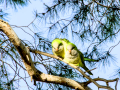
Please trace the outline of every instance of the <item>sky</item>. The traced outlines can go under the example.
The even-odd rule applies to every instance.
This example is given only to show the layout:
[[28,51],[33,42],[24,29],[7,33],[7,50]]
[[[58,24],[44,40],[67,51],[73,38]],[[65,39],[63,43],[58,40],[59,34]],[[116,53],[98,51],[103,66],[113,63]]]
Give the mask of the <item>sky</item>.
[[[24,7],[18,8],[18,10],[15,10],[10,7],[9,8],[8,7],[6,11],[10,13],[10,15],[8,15],[9,24],[12,25],[22,26],[26,26],[35,18],[34,14],[33,14],[36,9],[39,12],[43,12],[44,10],[43,1],[42,3],[41,0],[34,0],[36,1],[32,1],[28,6]],[[114,55],[117,62],[116,61],[116,65],[111,64],[110,67],[104,68],[104,71],[102,67],[98,69],[93,71],[93,75],[94,74],[92,77],[96,78],[98,77],[108,79],[116,78],[111,76],[113,75],[111,74],[113,74],[115,69],[117,68],[115,67],[120,65],[119,55],[120,45],[119,45],[117,46],[112,50],[111,54]],[[22,30],[17,28],[13,28],[16,33],[20,39],[31,41],[32,41],[32,37],[29,37],[31,36],[27,34]],[[119,37],[118,39],[116,39],[114,43],[110,43],[104,44],[106,45],[102,48],[106,48],[110,46],[110,45],[114,45],[119,41]],[[21,81],[21,87],[18,89],[23,90],[27,90],[27,87],[23,81]],[[90,83],[90,87],[94,90],[97,90],[97,87],[95,85],[91,84]],[[31,35],[33,35],[33,34],[30,30],[26,28],[26,33],[27,31],[30,32]],[[113,87],[114,87],[115,83],[111,83],[113,84],[109,84]],[[45,3],[51,3],[46,0],[44,2]],[[27,80],[31,83],[32,86],[33,84],[33,82],[30,82],[30,79]],[[120,83],[118,83],[118,88],[120,88]],[[46,27],[47,26],[42,26],[41,29]],[[99,89],[102,90],[106,90],[104,89]],[[1,4],[0,8],[2,6]],[[69,38],[70,40],[72,39],[70,38]],[[7,8],[3,8],[5,9]],[[103,84],[102,82],[101,84]]]

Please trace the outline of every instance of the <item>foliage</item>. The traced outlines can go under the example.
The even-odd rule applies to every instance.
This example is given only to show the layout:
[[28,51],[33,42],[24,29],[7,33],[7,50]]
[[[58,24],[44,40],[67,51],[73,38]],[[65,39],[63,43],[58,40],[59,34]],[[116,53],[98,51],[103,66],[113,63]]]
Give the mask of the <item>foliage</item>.
[[[104,45],[105,42],[113,42],[116,38],[116,37],[119,33],[120,30],[119,25],[120,18],[119,10],[120,10],[118,1],[101,0],[95,1],[89,0],[85,1],[81,0],[54,0],[52,5],[50,5],[44,4],[46,8],[46,12],[42,13],[36,13],[36,15],[39,21],[45,20],[46,23],[51,23],[47,25],[49,26],[48,30],[48,38],[52,38],[51,39],[58,37],[66,38],[73,37],[72,39],[75,41],[77,41],[76,44],[82,43],[89,44],[89,45],[85,53],[85,57],[93,58],[99,60],[104,64],[102,65],[108,64],[107,61],[114,60],[109,50],[110,47],[106,49],[108,50],[101,50],[103,49],[99,47],[102,45]],[[70,37],[70,33],[69,33],[70,31],[72,35]],[[64,13],[64,15],[60,15],[63,13]],[[68,16],[69,14],[70,16],[70,17]]]
[[[34,43],[30,41],[21,40],[24,44],[26,46],[42,51],[49,53],[53,53],[51,51],[51,41],[55,38],[65,38],[70,39],[72,36],[72,40],[77,46],[84,54],[84,56],[92,59],[96,59],[100,61],[98,62],[87,63],[87,65],[91,67],[91,66],[96,67],[96,66],[101,64],[104,66],[111,65],[112,62],[114,65],[114,59],[112,55],[111,54],[112,49],[119,44],[119,43],[113,46],[102,49],[105,48],[101,46],[103,46],[107,43],[112,42],[118,37],[120,29],[119,25],[120,23],[120,14],[119,1],[117,0],[52,0],[53,4],[52,5],[44,3],[45,8],[45,12],[41,13],[36,12],[35,15],[35,19],[27,26],[23,26],[30,29],[30,25],[33,25],[33,28],[37,31],[32,33],[34,33],[34,35],[30,35],[33,37]],[[70,78],[75,80],[84,81],[86,80],[82,75],[77,73],[78,72],[74,70],[62,62],[49,57],[41,55],[31,53],[32,58],[36,67],[39,69],[43,68],[43,72],[47,72],[49,74],[64,77]],[[2,78],[3,77],[5,77],[5,71],[7,63],[5,63],[10,57],[10,59],[13,63],[8,67],[12,67],[11,65],[15,65],[13,66],[16,67],[15,74],[13,79],[11,79],[15,82],[16,76],[21,77],[20,74],[16,75],[16,72],[18,72],[20,67],[21,69],[25,71],[23,64],[21,63],[21,59],[17,51],[14,46],[10,43],[8,38],[2,33],[0,33],[0,49],[3,59],[0,59],[1,63],[3,60],[6,65],[3,66],[5,67],[1,75],[3,74]],[[29,1],[27,0],[6,0],[8,1],[1,0],[0,4],[6,2],[6,6],[10,5],[15,8],[18,6],[25,6],[27,5]],[[45,84],[50,88],[55,88],[57,89],[64,88],[71,89],[66,87],[57,85],[58,84]],[[6,15],[9,15],[1,10],[0,13],[0,18],[5,19]],[[47,28],[48,26],[47,30],[40,30],[39,26],[43,26],[44,21]],[[43,83],[38,82],[37,85],[37,90],[41,88]],[[46,32],[47,36],[48,37],[44,37],[43,33],[44,33]],[[85,46],[81,47],[82,45],[86,45],[86,44],[89,46]],[[25,77],[21,79],[25,80],[27,78]],[[24,30],[22,26],[20,30]],[[118,74],[119,74],[120,70],[117,70]],[[10,82],[11,86],[14,84]],[[7,70],[6,73],[10,73]],[[5,83],[8,83],[10,80],[9,80]],[[0,68],[2,69],[2,64]],[[0,86],[1,89],[3,87],[1,86]],[[9,77],[9,75],[6,76]],[[28,87],[30,87],[29,84]],[[16,27],[18,26],[13,26]]]
[[8,15],[8,13],[5,13],[1,8],[0,10],[0,19],[6,20],[6,18]]
[[29,1],[30,0],[0,0],[0,4],[4,4],[6,7],[11,6],[13,8],[17,8],[17,6],[22,6],[22,7],[27,5]]
[[[119,34],[120,29],[119,25],[120,21],[120,14],[119,1],[117,0],[116,1],[112,0],[97,0],[99,1],[93,0],[53,0],[53,4],[52,5],[48,4],[44,4],[46,8],[46,11],[42,13],[36,13],[37,18],[40,24],[43,24],[44,21],[47,25],[48,27],[48,37],[51,41],[52,40],[55,38],[68,38],[72,37],[72,41],[77,41],[75,42],[74,43],[79,46],[77,47],[83,50],[78,44],[80,43],[86,44],[90,44],[86,47],[89,47],[85,50],[84,51],[84,56],[92,59],[96,59],[100,61],[96,63],[93,63],[95,62],[89,63],[86,64],[90,64],[90,66],[96,65],[100,66],[100,64],[105,67],[106,65],[110,66],[111,64],[115,65],[115,60],[113,56],[112,54],[111,56],[112,47],[117,46],[117,44],[113,46],[109,47],[105,48],[107,49],[102,49],[106,42],[107,43],[112,42],[116,39]],[[52,74],[59,75],[56,72],[52,71]],[[73,76],[76,77],[78,76]]]

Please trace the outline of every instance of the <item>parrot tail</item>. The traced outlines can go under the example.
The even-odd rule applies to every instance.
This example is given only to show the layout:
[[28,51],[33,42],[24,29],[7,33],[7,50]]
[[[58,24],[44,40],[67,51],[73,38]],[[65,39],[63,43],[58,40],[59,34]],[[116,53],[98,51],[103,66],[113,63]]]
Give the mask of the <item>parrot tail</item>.
[[92,59],[86,58],[84,56],[84,60],[90,62],[98,62],[99,60]]
[[83,69],[91,75],[93,75],[85,65],[83,68]]

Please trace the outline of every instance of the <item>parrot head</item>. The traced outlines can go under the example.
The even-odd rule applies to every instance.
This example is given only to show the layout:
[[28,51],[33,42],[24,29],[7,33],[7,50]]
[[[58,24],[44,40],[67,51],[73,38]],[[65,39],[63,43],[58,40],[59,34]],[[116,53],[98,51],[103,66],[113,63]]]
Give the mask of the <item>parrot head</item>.
[[66,47],[67,50],[70,55],[75,56],[78,54],[77,49],[77,47],[72,43],[68,43]]
[[57,54],[57,52],[61,52],[64,48],[62,41],[59,39],[54,39],[52,42],[52,47],[55,53],[56,52]]

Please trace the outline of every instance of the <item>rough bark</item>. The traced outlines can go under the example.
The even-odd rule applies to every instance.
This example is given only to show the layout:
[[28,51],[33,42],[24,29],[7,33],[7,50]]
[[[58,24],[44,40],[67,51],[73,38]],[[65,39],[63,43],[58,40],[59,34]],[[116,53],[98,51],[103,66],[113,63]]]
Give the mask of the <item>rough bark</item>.
[[[16,48],[20,55],[22,59],[26,69],[29,75],[31,76],[31,80],[34,79],[35,81],[39,81],[49,83],[55,83],[71,87],[72,88],[82,90],[86,90],[83,88],[84,86],[84,84],[81,84],[75,81],[70,79],[57,76],[45,74],[40,71],[36,69],[32,61],[32,59],[30,55],[29,49],[26,47],[25,46],[18,37],[14,31],[8,23],[0,19],[0,32],[2,31],[5,35],[6,33],[6,35]],[[87,90],[89,89],[85,89]]]

